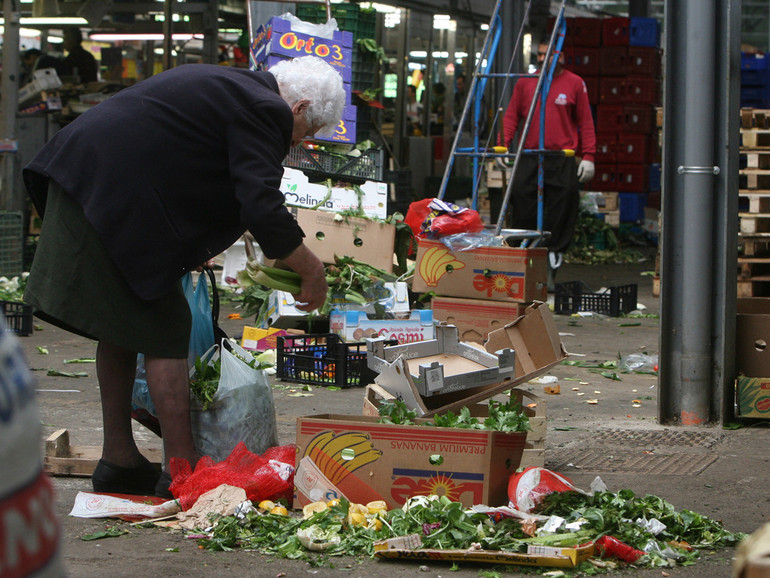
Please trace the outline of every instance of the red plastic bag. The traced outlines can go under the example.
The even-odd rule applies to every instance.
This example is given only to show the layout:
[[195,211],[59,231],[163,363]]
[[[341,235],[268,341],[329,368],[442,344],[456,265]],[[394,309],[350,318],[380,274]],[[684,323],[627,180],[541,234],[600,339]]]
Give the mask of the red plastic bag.
[[256,504],[263,500],[275,500],[284,498],[290,501],[293,493],[294,467],[296,449],[293,445],[271,447],[261,455],[254,454],[247,449],[245,444],[240,442],[226,459],[218,463],[208,456],[201,457],[193,472],[187,460],[172,457],[170,464],[170,472],[172,477],[171,492],[179,501],[183,510],[189,510],[202,494],[223,484],[240,487],[246,491],[247,498]]
[[522,472],[512,474],[509,479],[508,489],[509,507],[525,512],[531,512],[542,500],[547,495],[554,492],[571,491],[586,493],[574,486],[571,480],[552,471],[541,467],[529,467]]
[[477,211],[461,207],[433,198],[429,198],[411,203],[405,219],[416,237],[439,238],[449,235],[465,233],[476,233],[483,229],[484,225]]
[[610,557],[614,557],[629,563],[634,563],[646,553],[636,549],[611,536],[605,535],[596,540],[595,544],[602,558]]
[[422,225],[426,218],[430,212],[429,204],[434,199],[428,198],[410,203],[409,208],[405,217],[404,222],[410,226],[415,237],[424,236],[422,229]]

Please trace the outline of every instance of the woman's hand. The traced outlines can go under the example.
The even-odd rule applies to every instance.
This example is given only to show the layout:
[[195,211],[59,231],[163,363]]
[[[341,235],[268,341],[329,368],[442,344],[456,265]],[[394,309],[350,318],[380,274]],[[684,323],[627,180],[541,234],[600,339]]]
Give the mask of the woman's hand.
[[196,272],[201,272],[206,268],[213,268],[215,264],[215,258],[213,258],[201,265],[195,268]]
[[311,311],[321,308],[325,303],[329,286],[326,281],[324,268],[322,262],[308,249],[306,245],[302,244],[289,255],[281,260],[301,277],[301,292],[294,296],[297,303],[297,308],[304,311]]

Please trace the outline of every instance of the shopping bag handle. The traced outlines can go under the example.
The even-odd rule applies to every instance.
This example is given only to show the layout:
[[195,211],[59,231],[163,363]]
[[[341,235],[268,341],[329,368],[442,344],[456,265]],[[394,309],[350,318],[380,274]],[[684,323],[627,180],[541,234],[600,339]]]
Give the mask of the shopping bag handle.
[[220,304],[216,279],[213,269],[209,267],[204,267],[204,270],[209,279],[212,291],[212,320],[215,339],[218,342],[229,339],[226,333],[219,325]]

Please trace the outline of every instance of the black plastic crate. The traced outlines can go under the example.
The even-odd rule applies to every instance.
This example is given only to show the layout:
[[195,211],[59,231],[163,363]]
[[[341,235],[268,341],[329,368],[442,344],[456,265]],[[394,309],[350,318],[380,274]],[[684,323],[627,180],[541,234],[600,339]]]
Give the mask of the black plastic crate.
[[328,178],[359,182],[370,181],[383,181],[384,149],[371,149],[364,151],[357,157],[332,153],[319,149],[310,149],[302,147],[293,147],[283,161],[284,166],[298,169]]
[[23,213],[19,211],[0,211],[0,275],[9,277],[20,275],[23,271],[24,247],[24,236]]
[[327,334],[306,334],[294,336],[282,336],[277,338],[277,376],[284,381],[297,382],[346,388],[366,385],[372,383],[376,374],[367,367],[366,342],[347,343],[337,334]]
[[0,301],[0,305],[5,318],[6,330],[14,333],[20,336],[28,336],[33,334],[33,307],[27,304],[16,302],[4,301]]
[[559,314],[573,314],[579,312],[593,312],[616,317],[635,310],[637,306],[637,284],[633,284],[611,287],[600,293],[594,293],[582,280],[556,284],[554,298],[554,313]]

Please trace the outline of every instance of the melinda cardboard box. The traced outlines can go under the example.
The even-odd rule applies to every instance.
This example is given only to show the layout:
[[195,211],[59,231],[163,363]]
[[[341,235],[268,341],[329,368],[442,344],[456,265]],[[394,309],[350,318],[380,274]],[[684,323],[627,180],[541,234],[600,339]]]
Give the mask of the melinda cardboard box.
[[466,251],[451,252],[439,241],[419,239],[412,291],[420,293],[432,291],[442,296],[522,302],[543,301],[547,300],[547,248],[482,247]]
[[367,181],[357,188],[335,186],[330,189],[324,184],[310,183],[309,178],[301,170],[285,167],[280,187],[284,195],[286,204],[290,206],[306,208],[319,207],[329,211],[338,212],[361,209],[367,217],[385,219],[387,215],[388,184],[379,182]]
[[324,263],[335,264],[335,256],[348,256],[390,273],[393,268],[395,233],[395,226],[381,222],[377,222],[361,218],[346,217],[327,211],[302,209],[294,207],[289,207],[306,236],[304,242],[313,253]]
[[513,321],[524,313],[526,307],[522,303],[446,297],[433,297],[432,302],[433,317],[437,321],[457,326],[461,341],[472,342],[483,344],[490,331],[496,330]]
[[[508,504],[507,488],[509,477],[519,465],[525,445],[526,434],[413,425],[380,424],[375,417],[328,414],[299,418],[297,422],[297,470],[295,474],[295,489],[294,506],[299,507],[314,501],[344,497],[353,502],[365,504],[375,500],[385,500],[390,508],[401,507],[408,498],[417,495],[439,494],[469,506],[476,504],[499,506]],[[435,454],[443,458],[441,465],[433,465]]]

